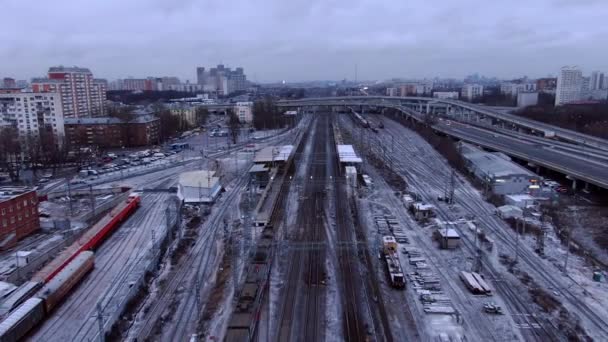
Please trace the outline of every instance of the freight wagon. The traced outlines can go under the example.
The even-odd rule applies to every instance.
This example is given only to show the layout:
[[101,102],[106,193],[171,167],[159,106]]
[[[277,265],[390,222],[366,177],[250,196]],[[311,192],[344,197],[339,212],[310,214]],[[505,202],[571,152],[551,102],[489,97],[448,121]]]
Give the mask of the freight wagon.
[[35,274],[32,278],[33,281],[47,283],[56,275],[71,261],[82,251],[92,250],[99,246],[104,239],[123,221],[130,216],[133,211],[139,206],[140,200],[140,196],[132,194],[123,202],[119,204],[106,215],[98,222],[85,232],[79,239],[69,246],[54,259]]
[[52,310],[62,301],[69,292],[94,266],[94,253],[89,251],[85,251],[80,253],[55,277],[37,293],[37,295],[27,300],[7,316],[0,324],[0,342],[12,342],[17,341],[25,336],[36,326],[47,317]]
[[389,281],[392,287],[400,289],[405,288],[405,279],[400,262],[398,255],[397,248],[397,242],[393,236],[383,236],[383,241],[382,250],[383,258],[385,262]]

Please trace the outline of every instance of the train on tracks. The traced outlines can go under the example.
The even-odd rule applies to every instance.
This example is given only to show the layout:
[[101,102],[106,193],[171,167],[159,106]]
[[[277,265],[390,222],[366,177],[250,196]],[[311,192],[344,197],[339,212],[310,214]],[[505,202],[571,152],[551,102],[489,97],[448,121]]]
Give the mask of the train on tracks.
[[5,300],[0,308],[0,313],[5,317],[0,324],[0,342],[10,342],[20,340],[49,315],[94,266],[94,250],[125,220],[140,206],[140,199],[139,195],[131,194],[127,199],[119,204],[71,245],[60,253],[57,257],[35,274],[30,281],[24,283]]
[[364,128],[369,128],[370,126],[370,125],[369,121],[365,119],[358,113],[353,110],[352,113],[353,113],[353,117],[357,124],[363,127]]
[[405,289],[405,279],[404,275],[399,259],[397,250],[398,246],[397,242],[393,236],[383,236],[382,241],[382,256],[385,262],[387,273],[388,278],[390,285],[394,288],[401,289]]
[[262,231],[262,235],[255,249],[255,252],[247,270],[245,282],[240,292],[236,295],[237,299],[237,304],[228,323],[227,331],[225,337],[225,342],[242,342],[252,340],[255,335],[258,320],[260,316],[261,302],[263,298],[263,292],[269,283],[270,275],[270,264],[272,263],[275,243],[274,242],[275,231],[272,225],[266,225]]

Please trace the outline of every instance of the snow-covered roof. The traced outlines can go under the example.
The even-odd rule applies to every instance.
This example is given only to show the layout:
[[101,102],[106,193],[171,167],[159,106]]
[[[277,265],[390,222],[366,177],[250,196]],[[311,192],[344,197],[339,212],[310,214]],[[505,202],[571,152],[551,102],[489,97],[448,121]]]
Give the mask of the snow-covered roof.
[[494,178],[505,177],[515,175],[523,175],[531,177],[537,176],[534,173],[511,161],[506,160],[495,154],[483,151],[469,144],[461,143],[460,146],[461,153],[465,159],[469,161],[475,168],[483,172],[486,176]]
[[446,229],[441,229],[441,227],[438,231],[442,238],[459,238],[459,235],[455,229],[450,228]]
[[287,161],[291,155],[293,151],[294,145],[285,145],[283,146],[270,146],[266,147],[255,153],[254,162],[255,163],[281,162]]
[[524,211],[520,208],[516,206],[512,205],[505,205],[497,208],[497,210],[501,212],[502,213],[507,213],[516,212],[520,214]]
[[214,176],[216,171],[208,171],[202,170],[200,171],[194,171],[181,173],[179,177],[179,184],[184,187],[195,187],[210,188],[215,186],[219,182],[219,178]]
[[415,210],[422,211],[433,210],[435,207],[432,205],[419,202],[418,203],[414,203],[413,206]]
[[255,164],[250,168],[249,173],[269,172],[268,171],[268,167],[262,164]]
[[361,163],[362,159],[357,156],[352,145],[337,145],[337,150],[340,162],[343,163]]

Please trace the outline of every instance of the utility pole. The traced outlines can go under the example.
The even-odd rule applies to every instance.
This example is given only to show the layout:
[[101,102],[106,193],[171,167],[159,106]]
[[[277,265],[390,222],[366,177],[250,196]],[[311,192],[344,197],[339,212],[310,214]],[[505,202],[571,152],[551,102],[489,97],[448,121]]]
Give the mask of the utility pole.
[[156,252],[156,241],[155,230],[153,229],[152,228],[151,233],[152,250],[155,255]]
[[66,178],[67,182],[67,192],[69,207],[70,211],[70,215],[73,216],[73,205],[72,200],[71,189],[70,180]]
[[97,316],[99,331],[99,340],[100,342],[104,342],[105,340],[104,324],[103,319],[103,313],[101,305],[98,301],[97,306]]
[[95,198],[93,194],[93,186],[91,185],[89,185],[90,197],[91,204],[91,208],[93,215],[94,218],[95,216]]
[[199,273],[199,270],[197,270],[195,282],[195,291],[196,291],[195,295],[196,301],[196,306],[197,322],[200,321],[201,313],[202,309],[201,300],[201,285]]

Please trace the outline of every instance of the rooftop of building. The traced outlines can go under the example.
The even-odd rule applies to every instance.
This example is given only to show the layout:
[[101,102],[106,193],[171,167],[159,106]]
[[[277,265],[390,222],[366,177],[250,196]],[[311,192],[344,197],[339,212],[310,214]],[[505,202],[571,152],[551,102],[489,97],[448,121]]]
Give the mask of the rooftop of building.
[[53,66],[55,67],[50,67],[48,71],[49,73],[60,72],[74,72],[87,73],[91,73],[90,69],[86,68],[83,68],[75,66],[71,67],[59,66]]
[[466,159],[478,169],[488,176],[493,177],[502,177],[516,175],[523,175],[532,177],[536,175],[532,172],[517,164],[511,161],[503,159],[502,157],[482,150],[472,145],[465,143],[460,143],[460,149],[461,153],[465,159]]
[[444,238],[459,238],[459,234],[458,233],[455,229],[451,228],[443,229],[445,228],[439,228],[438,231],[441,237]]
[[362,163],[362,159],[357,156],[352,145],[337,145],[337,150],[339,158],[339,161],[343,163]]
[[287,161],[291,155],[293,151],[293,145],[285,145],[283,146],[269,146],[262,149],[256,153],[254,159],[254,163],[283,162]]
[[[64,124],[69,125],[95,125],[120,124],[125,123],[118,118],[114,117],[87,117],[85,118],[64,118]],[[134,119],[127,123],[146,123],[155,121],[160,120],[151,111],[144,109],[136,109],[131,113],[134,114]]]
[[0,202],[2,202],[13,199],[14,198],[29,192],[34,191],[32,188],[23,186],[3,186],[5,187],[0,187]]
[[210,188],[216,186],[219,182],[219,178],[215,176],[215,171],[200,170],[198,171],[193,171],[181,173],[179,176],[179,185],[186,187],[193,187]]

